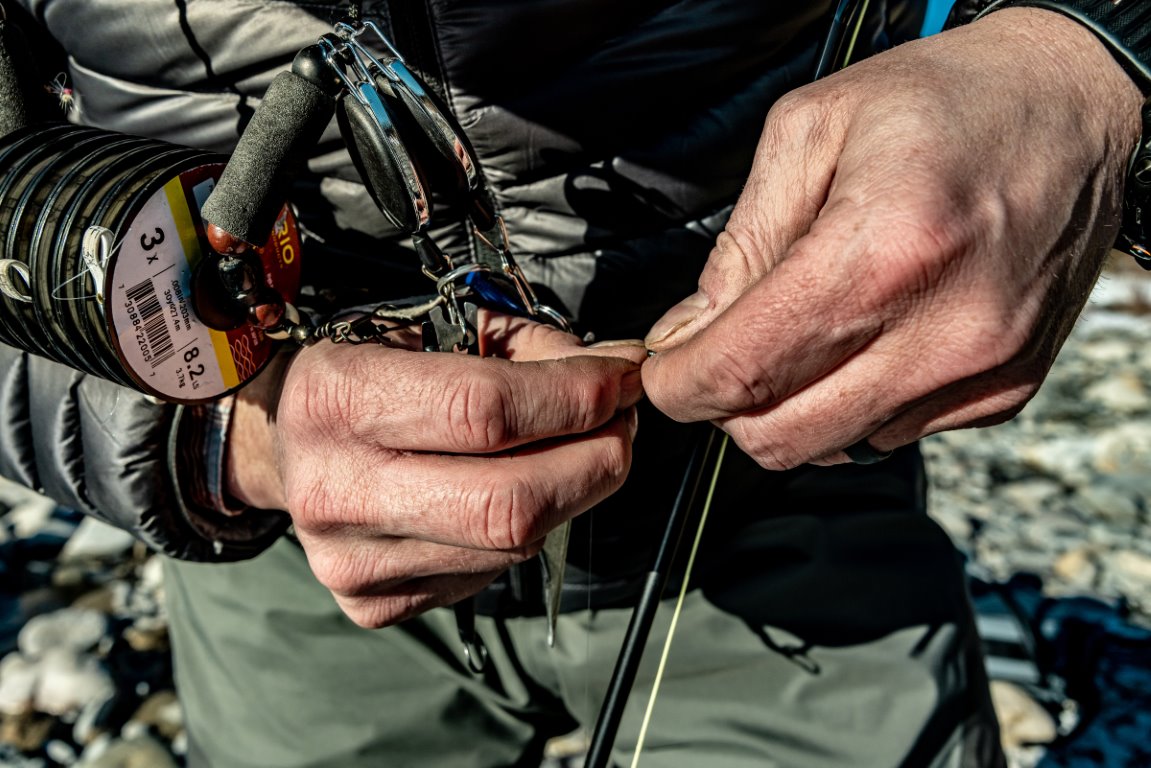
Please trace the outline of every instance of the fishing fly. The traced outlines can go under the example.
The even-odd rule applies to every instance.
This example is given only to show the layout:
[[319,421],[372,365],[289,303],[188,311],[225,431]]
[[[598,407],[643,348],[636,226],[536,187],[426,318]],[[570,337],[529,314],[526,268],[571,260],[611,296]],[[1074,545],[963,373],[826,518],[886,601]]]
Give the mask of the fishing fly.
[[75,113],[79,114],[79,104],[78,97],[73,88],[69,86],[66,72],[61,72],[51,81],[45,85],[45,90],[54,96],[63,112],[67,114]]

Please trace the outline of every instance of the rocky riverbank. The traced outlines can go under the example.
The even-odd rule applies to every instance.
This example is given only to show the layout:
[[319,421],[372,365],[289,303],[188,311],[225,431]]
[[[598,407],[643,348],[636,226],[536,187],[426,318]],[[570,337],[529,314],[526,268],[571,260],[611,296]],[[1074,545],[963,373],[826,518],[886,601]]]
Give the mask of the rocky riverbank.
[[1051,594],[1089,594],[1128,600],[1137,615],[1151,621],[1151,406],[1151,275],[1118,268],[1101,279],[1091,302],[1038,394],[1016,419],[995,428],[949,432],[923,441],[931,472],[931,502],[934,515],[979,566],[995,577],[1005,578],[1020,570],[1038,573]]
[[79,765],[89,768],[177,768],[186,743],[179,703],[173,690],[166,623],[163,611],[160,563],[125,533],[62,508],[7,483],[0,490],[0,505],[7,511],[0,520],[0,748],[0,765],[4,768],[39,768]]
[[[931,500],[935,515],[971,559],[974,570],[990,579],[1006,579],[1021,572],[1036,573],[1048,595],[1088,595],[1129,604],[1135,622],[1151,622],[1151,277],[1124,267],[1109,271],[1039,394],[1017,419],[998,427],[936,435],[923,443],[931,469]],[[0,741],[0,768],[164,768],[182,765],[186,744],[178,700],[172,690],[159,563],[124,535],[9,485],[0,484]],[[1034,766],[1044,755],[1041,744],[1074,725],[1039,707],[1020,686],[997,685],[997,699],[1015,767]],[[578,738],[556,744],[546,766],[572,768],[580,764]],[[1075,765],[1112,765],[1104,759]]]
[[[992,428],[949,432],[923,441],[930,469],[930,500],[933,513],[969,558],[976,578],[1002,582],[1030,573],[1044,594],[1074,607],[1073,596],[1102,600],[1093,620],[1064,631],[1060,641],[1084,658],[1042,661],[1041,666],[1081,667],[1088,703],[1069,698],[1040,707],[1035,694],[1044,685],[1016,685],[1021,680],[1034,681],[1034,665],[1021,676],[991,659],[993,692],[1012,768],[1071,766],[1078,768],[1150,765],[1151,700],[1146,689],[1151,680],[1151,644],[1142,628],[1151,626],[1151,275],[1120,259],[1101,277],[1088,306],[1038,394],[1014,420]],[[1103,620],[1135,643],[1126,647],[1100,632]],[[1066,635],[1087,628],[1097,633],[1090,641],[1067,641]],[[1056,675],[1057,688],[1067,682]]]

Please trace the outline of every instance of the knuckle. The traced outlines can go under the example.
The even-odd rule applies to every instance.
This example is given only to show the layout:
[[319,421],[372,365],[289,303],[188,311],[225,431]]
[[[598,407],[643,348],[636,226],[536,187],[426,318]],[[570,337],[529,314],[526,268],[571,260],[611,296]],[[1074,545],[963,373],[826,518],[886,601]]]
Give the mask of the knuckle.
[[300,434],[338,435],[355,422],[353,415],[356,387],[356,365],[352,363],[346,366],[307,366],[295,377],[282,395],[278,418],[284,428]]
[[481,549],[506,551],[520,549],[529,545],[539,537],[539,506],[536,502],[533,490],[528,484],[516,477],[499,482],[490,482],[477,487],[467,506],[473,512],[468,516],[471,545]]
[[1036,380],[1025,380],[1009,384],[985,395],[979,404],[973,418],[971,426],[979,427],[992,426],[1009,421],[1018,415],[1039,390],[1040,382]]
[[813,90],[801,88],[790,92],[777,99],[768,114],[765,130],[774,140],[790,142],[799,141],[803,142],[822,131],[825,122],[826,106]]
[[621,437],[617,439],[604,441],[603,450],[598,454],[601,470],[601,474],[609,490],[613,492],[622,486],[630,471],[632,454],[630,440]]
[[[366,629],[377,629],[406,621],[434,608],[452,604],[477,592],[513,562],[504,562],[497,570],[479,570],[461,575],[426,577],[415,578],[397,583],[388,590],[361,596],[334,595],[336,602],[344,613],[356,624]],[[513,559],[505,556],[504,561]]]
[[394,625],[419,612],[404,605],[408,601],[391,598],[345,598],[337,595],[336,600],[341,609],[350,620],[358,626],[365,629],[379,629]]
[[[759,278],[763,275],[767,268],[765,260],[769,255],[781,252],[781,244],[776,242],[776,228],[764,219],[759,209],[758,201],[752,195],[750,205],[738,205],[724,230],[717,237],[712,254],[701,278],[699,287],[707,302],[704,312],[714,312],[741,294]],[[722,265],[711,268],[711,264]]]
[[369,553],[362,553],[352,548],[342,547],[327,548],[316,554],[309,553],[309,564],[318,581],[334,595],[345,597],[365,597],[378,594],[384,585],[390,582],[387,563],[379,558],[374,557]]
[[712,378],[712,395],[718,407],[730,413],[739,413],[771,403],[776,399],[775,389],[766,372],[739,351],[723,346],[719,346],[710,352],[714,356],[709,372]]
[[345,599],[335,594],[336,601],[342,612],[357,626],[364,629],[377,629],[388,626],[388,622],[377,616],[375,611],[369,611],[362,603]]
[[285,480],[285,488],[288,510],[297,529],[314,535],[322,535],[331,529],[333,516],[331,512],[331,495],[327,486],[321,479],[315,479],[308,482],[301,482],[293,477]]
[[763,446],[753,457],[760,466],[771,471],[785,471],[793,469],[803,464],[806,459],[800,458],[801,454],[797,451],[780,450],[779,448],[771,446]]
[[542,552],[544,544],[543,538],[539,538],[531,543],[522,547],[507,552],[508,561],[502,564],[502,570],[512,566],[526,562],[537,556]]
[[618,401],[618,380],[607,376],[598,377],[571,376],[565,385],[564,405],[569,409],[574,432],[586,432],[600,426],[610,419],[615,412]]
[[450,382],[445,393],[445,425],[448,438],[459,452],[470,453],[481,453],[494,451],[506,446],[514,431],[512,422],[513,414],[508,407],[513,401],[506,380],[493,372],[486,370],[477,370],[472,374]]
[[336,596],[345,597],[359,596],[363,591],[364,580],[359,571],[361,570],[347,554],[333,551],[329,551],[318,554],[309,554],[310,567],[317,580],[326,588]]
[[770,471],[783,471],[792,469],[801,465],[810,457],[797,446],[780,442],[777,435],[769,435],[767,431],[748,419],[737,419],[725,425],[724,429],[730,434],[734,442],[760,466]]

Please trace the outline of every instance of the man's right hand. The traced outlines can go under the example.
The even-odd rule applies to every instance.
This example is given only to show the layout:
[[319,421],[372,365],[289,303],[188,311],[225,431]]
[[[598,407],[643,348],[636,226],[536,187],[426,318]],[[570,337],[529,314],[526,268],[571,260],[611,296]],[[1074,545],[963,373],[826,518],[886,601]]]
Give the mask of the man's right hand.
[[622,484],[630,465],[636,403],[641,397],[639,365],[645,354],[641,345],[623,345],[587,350],[571,335],[522,319],[488,315],[484,321],[485,357],[418,352],[418,333],[395,339],[397,346],[314,344],[266,371],[239,394],[230,431],[227,464],[230,493],[251,506],[288,510],[315,575],[354,622],[367,628],[389,625],[478,592],[504,570],[537,554],[548,532],[611,494]]

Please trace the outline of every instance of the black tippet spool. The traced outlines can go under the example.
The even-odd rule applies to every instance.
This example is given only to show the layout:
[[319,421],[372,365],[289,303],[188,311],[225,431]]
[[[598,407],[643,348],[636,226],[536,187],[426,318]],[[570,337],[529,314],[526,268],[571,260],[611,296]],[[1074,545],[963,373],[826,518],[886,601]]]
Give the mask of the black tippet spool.
[[[73,365],[84,371],[98,375],[106,375],[110,372],[99,352],[99,347],[81,333],[81,339],[67,333],[73,327],[69,304],[75,303],[66,299],[64,282],[72,279],[66,269],[69,258],[56,258],[56,236],[63,228],[59,226],[60,215],[70,212],[72,202],[82,198],[87,178],[98,178],[101,170],[128,149],[147,147],[146,141],[139,137],[121,136],[94,149],[59,177],[43,202],[29,246],[35,300],[32,305],[38,319],[46,329],[57,348],[72,350],[80,360]],[[50,309],[63,316],[51,316],[46,313]]]
[[37,166],[36,170],[28,175],[28,179],[12,210],[7,241],[3,250],[3,258],[22,261],[28,265],[32,277],[30,290],[34,301],[17,303],[16,308],[31,339],[41,346],[43,355],[84,371],[77,345],[55,340],[65,331],[53,332],[57,322],[55,308],[41,302],[39,295],[45,288],[36,275],[37,263],[35,251],[37,223],[48,214],[45,203],[59,179],[68,175],[69,170],[78,165],[95,149],[106,146],[117,138],[114,134],[91,132],[68,143]]
[[111,181],[109,187],[92,196],[91,206],[82,207],[67,229],[61,231],[59,237],[66,238],[64,247],[57,250],[63,254],[59,283],[80,333],[97,348],[111,351],[105,356],[106,364],[113,368],[115,378],[128,386],[136,386],[117,353],[107,326],[103,302],[95,300],[103,289],[92,276],[83,256],[83,239],[91,221],[114,232],[122,222],[121,214],[133,205],[135,195],[153,179],[179,173],[179,169],[202,154],[190,148],[172,146],[158,153],[153,145],[133,166],[119,172]]
[[[11,219],[11,210],[15,204],[12,200],[18,198],[32,170],[51,153],[51,142],[66,133],[72,126],[61,123],[42,127],[38,130],[31,126],[15,132],[4,138],[0,151],[0,167],[7,170],[0,174],[0,224],[6,228]],[[27,348],[27,336],[10,301],[0,301],[0,336],[9,345]],[[29,287],[16,267],[4,267],[3,272],[11,279],[13,288],[20,294],[25,294]],[[4,244],[0,242],[0,257],[3,257]]]
[[[221,156],[149,139],[60,123],[19,130],[0,140],[0,255],[14,280],[0,284],[0,341],[166,400],[199,403],[233,391],[257,373],[271,354],[271,343],[259,330],[246,326],[226,333],[208,328],[194,312],[191,275],[208,250],[199,211],[223,168]],[[300,242],[292,215],[285,207],[266,246],[259,250],[270,286],[290,301],[298,288]]]
[[66,326],[79,331],[85,348],[90,350],[89,359],[96,374],[124,384],[129,382],[117,362],[98,352],[111,344],[93,336],[81,321],[85,302],[95,296],[95,287],[78,275],[76,263],[82,263],[80,251],[83,229],[76,230],[78,218],[85,210],[90,216],[93,203],[106,195],[113,181],[135,168],[155,151],[149,142],[135,139],[135,144],[128,147],[117,146],[115,152],[104,162],[91,169],[78,184],[72,185],[71,199],[59,210],[42,219],[40,225],[44,230],[40,241],[39,258],[51,265],[52,274],[48,279],[54,298],[67,316]]

